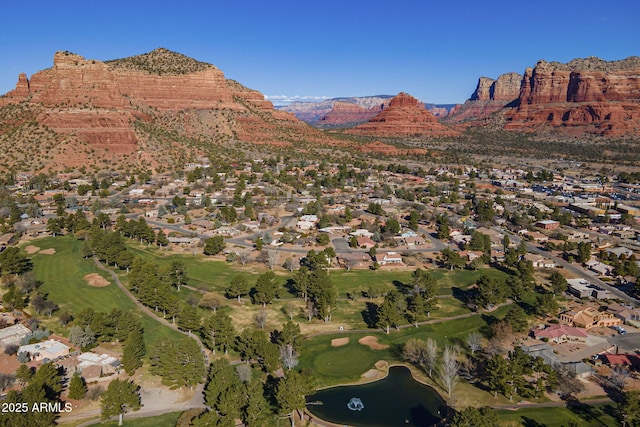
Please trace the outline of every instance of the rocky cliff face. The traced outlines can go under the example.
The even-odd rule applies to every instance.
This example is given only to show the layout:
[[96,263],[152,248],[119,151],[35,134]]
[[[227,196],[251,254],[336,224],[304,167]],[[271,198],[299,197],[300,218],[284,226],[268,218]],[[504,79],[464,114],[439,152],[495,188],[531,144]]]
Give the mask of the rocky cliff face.
[[535,67],[526,69],[517,103],[519,107],[507,113],[508,120],[505,129],[529,132],[543,129],[554,128],[572,134],[591,133],[616,136],[640,132],[640,57],[631,57],[624,60],[610,62],[592,57],[583,59],[577,59],[565,64],[554,62],[539,61]]
[[480,121],[485,119],[495,112],[500,110],[508,104],[518,98],[522,79],[522,75],[512,72],[500,75],[496,80],[486,77],[480,77],[475,90],[467,102],[461,105],[457,105],[448,115],[446,121],[448,123],[471,123]]
[[384,109],[377,115],[368,122],[351,129],[346,132],[351,134],[393,137],[414,136],[433,136],[435,137],[456,135],[458,132],[439,123],[435,117],[430,112],[426,110],[424,104],[419,101],[410,95],[405,93],[400,93],[390,101],[388,108]]
[[54,55],[53,67],[36,73],[29,80],[25,74],[20,75],[15,89],[0,98],[0,107],[20,106],[30,110],[36,123],[41,126],[91,147],[119,153],[133,153],[141,148],[140,142],[154,137],[141,133],[141,128],[149,132],[149,127],[138,123],[160,124],[189,137],[217,140],[237,138],[249,142],[281,144],[289,144],[298,139],[317,141],[325,138],[322,134],[302,123],[289,113],[274,110],[273,106],[260,92],[249,89],[234,81],[225,79],[224,74],[213,65],[200,62],[166,49],[158,49],[147,54],[106,62],[90,60],[69,52],[59,52]]
[[384,103],[372,108],[364,108],[352,103],[336,101],[333,105],[332,109],[319,120],[318,125],[321,126],[334,126],[338,127],[343,126],[348,127],[349,125],[353,126],[362,123],[367,122],[381,112],[385,106]]

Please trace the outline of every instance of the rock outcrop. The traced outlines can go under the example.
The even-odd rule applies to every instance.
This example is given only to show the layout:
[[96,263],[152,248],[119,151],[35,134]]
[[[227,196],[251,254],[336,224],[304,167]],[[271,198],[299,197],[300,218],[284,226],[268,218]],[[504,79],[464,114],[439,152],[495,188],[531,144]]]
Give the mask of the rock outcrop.
[[458,105],[450,112],[446,121],[448,123],[461,123],[479,121],[483,120],[504,107],[518,98],[523,75],[514,72],[510,72],[499,76],[496,80],[486,77],[480,77],[476,88],[468,101],[461,105]]
[[386,137],[429,136],[437,137],[458,135],[458,132],[439,123],[432,113],[426,110],[424,104],[408,94],[402,92],[390,101],[388,108],[383,109],[380,113],[366,123],[360,125],[347,131],[347,133],[359,135],[366,135]]
[[637,135],[640,131],[640,57],[631,57],[624,60],[607,62],[595,57],[577,59],[565,64],[554,62],[539,61],[535,67],[526,69],[517,103],[518,107],[507,113],[508,122],[505,129],[528,132],[553,129],[572,134],[590,133],[614,136],[621,136],[631,133]]
[[319,120],[318,125],[321,126],[331,126],[342,127],[354,126],[368,121],[374,117],[384,109],[385,105],[384,103],[372,108],[364,108],[357,105],[358,104],[337,101],[333,105],[332,109]]
[[52,68],[35,73],[29,80],[25,74],[20,75],[16,88],[0,98],[0,107],[21,105],[31,111],[36,123],[58,134],[77,139],[80,143],[118,153],[133,153],[140,149],[140,140],[150,136],[141,133],[139,122],[159,123],[182,135],[199,139],[235,138],[256,143],[290,144],[296,140],[320,141],[325,137],[318,131],[301,122],[287,112],[274,110],[273,106],[260,92],[249,89],[234,81],[226,79],[222,71],[213,66],[164,49],[158,49],[146,54],[112,61],[89,60],[69,52],[56,52]]

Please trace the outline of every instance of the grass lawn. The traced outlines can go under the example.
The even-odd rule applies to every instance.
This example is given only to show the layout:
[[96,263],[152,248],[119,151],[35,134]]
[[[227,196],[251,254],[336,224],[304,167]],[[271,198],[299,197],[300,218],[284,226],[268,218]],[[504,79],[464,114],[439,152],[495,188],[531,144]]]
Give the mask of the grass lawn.
[[211,290],[224,291],[229,284],[232,278],[238,275],[246,277],[250,283],[255,283],[258,274],[268,270],[266,266],[257,268],[254,263],[250,266],[244,267],[236,263],[229,263],[201,255],[173,254],[152,246],[141,245],[130,240],[126,240],[127,247],[135,255],[144,259],[156,262],[162,266],[170,263],[173,261],[180,261],[185,264],[187,271],[189,285],[205,290]]
[[[43,249],[55,249],[55,253],[51,255],[37,253],[32,256],[36,278],[43,282],[40,290],[48,294],[48,298],[60,306],[60,311],[67,311],[76,315],[84,309],[90,307],[98,311],[107,312],[114,308],[118,308],[125,312],[136,313],[141,319],[145,330],[144,335],[146,345],[149,350],[161,336],[167,336],[173,339],[188,339],[181,334],[163,325],[141,312],[129,298],[113,283],[105,287],[95,287],[89,286],[84,278],[86,274],[97,273],[107,278],[106,274],[97,267],[92,259],[84,259],[81,252],[83,243],[68,235],[54,238],[50,237],[34,241],[29,243]],[[62,330],[56,322],[46,322],[51,329],[57,331]],[[108,281],[113,282],[109,276]]]
[[[128,418],[128,415],[135,414],[135,412],[124,415],[124,419],[123,426],[138,427],[175,427],[178,419],[182,412],[173,412],[151,417],[141,418]],[[93,425],[102,426],[108,426],[110,427],[118,425],[118,421],[107,421]]]
[[557,427],[568,426],[572,422],[581,427],[595,427],[620,426],[619,422],[613,415],[616,409],[610,404],[604,404],[600,405],[584,405],[578,408],[555,407],[523,408],[516,411],[504,410],[497,411],[503,426],[540,426]]

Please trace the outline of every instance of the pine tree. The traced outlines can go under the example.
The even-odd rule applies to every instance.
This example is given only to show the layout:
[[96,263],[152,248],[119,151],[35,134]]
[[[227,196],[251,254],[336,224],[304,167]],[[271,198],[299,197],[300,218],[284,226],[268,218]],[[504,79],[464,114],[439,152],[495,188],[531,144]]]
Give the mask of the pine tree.
[[78,400],[82,399],[85,395],[87,391],[87,387],[84,379],[77,371],[72,377],[69,383],[68,393],[68,397],[71,399]]
[[129,335],[126,341],[123,349],[122,364],[127,374],[131,376],[143,363],[142,358],[146,353],[146,349],[142,333],[140,330],[134,330]]
[[254,379],[248,384],[246,392],[246,405],[242,408],[243,420],[248,427],[261,426],[268,424],[265,419],[270,410],[269,405],[264,396],[264,385],[258,380]]
[[136,384],[129,380],[114,379],[109,385],[107,389],[101,396],[101,415],[103,419],[107,419],[118,414],[119,418],[118,426],[122,426],[124,414],[132,410],[137,411],[141,406],[139,388]]

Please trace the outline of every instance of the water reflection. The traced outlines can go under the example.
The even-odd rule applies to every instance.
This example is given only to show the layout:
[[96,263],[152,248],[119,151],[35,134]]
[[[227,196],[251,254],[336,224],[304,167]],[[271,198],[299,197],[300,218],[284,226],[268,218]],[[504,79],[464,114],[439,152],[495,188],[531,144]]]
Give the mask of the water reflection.
[[[386,378],[372,383],[361,385],[334,387],[322,390],[307,398],[307,409],[314,415],[327,421],[342,425],[346,424],[361,427],[386,427],[405,426],[424,427],[436,425],[446,415],[446,405],[442,398],[432,388],[418,382],[413,378],[409,369],[402,366],[390,367],[389,374]],[[359,398],[365,408],[359,411],[353,411],[348,408],[348,403],[355,397]]]

